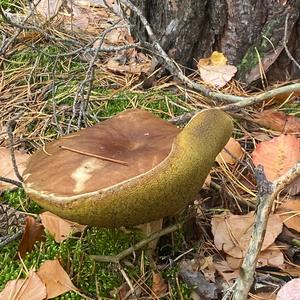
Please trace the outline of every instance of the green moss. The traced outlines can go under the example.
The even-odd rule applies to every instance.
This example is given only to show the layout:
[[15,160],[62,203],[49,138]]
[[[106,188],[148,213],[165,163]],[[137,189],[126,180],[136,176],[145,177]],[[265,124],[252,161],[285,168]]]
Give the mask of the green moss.
[[[96,283],[99,285],[99,291],[101,296],[108,296],[110,291],[122,284],[123,279],[117,269],[115,265],[96,263],[89,258],[88,254],[94,254],[113,255],[131,246],[135,239],[135,235],[128,235],[120,231],[103,229],[89,228],[83,238],[70,238],[58,245],[51,236],[46,235],[46,241],[37,243],[34,250],[26,255],[23,262],[27,269],[34,268],[36,271],[45,260],[59,259],[64,268],[69,274],[73,274],[72,279],[73,283],[87,294],[96,295]],[[17,241],[3,248],[0,254],[0,291],[4,287],[7,281],[17,278],[18,274],[21,273],[21,277],[25,277],[25,272],[20,261],[14,259],[17,249]],[[126,268],[128,274],[136,274],[137,270]],[[82,299],[77,295],[71,294],[77,299]],[[61,299],[67,299],[65,294]]]
[[41,207],[37,204],[29,199],[26,195],[23,189],[20,188],[14,191],[5,191],[0,197],[0,203],[5,203],[18,210],[33,213],[38,213],[41,211]]

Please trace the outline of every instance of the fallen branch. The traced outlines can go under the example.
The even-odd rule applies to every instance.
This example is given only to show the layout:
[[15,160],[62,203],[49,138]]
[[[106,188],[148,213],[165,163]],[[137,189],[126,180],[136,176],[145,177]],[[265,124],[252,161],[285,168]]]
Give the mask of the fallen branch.
[[257,180],[258,184],[257,205],[257,210],[252,235],[247,252],[241,267],[240,276],[237,280],[232,299],[235,300],[242,300],[247,299],[249,291],[253,283],[257,260],[264,240],[268,220],[272,207],[274,201],[279,193],[298,176],[300,175],[300,161],[284,175],[272,183],[266,180],[262,167],[258,169]]
[[[152,43],[152,47],[157,51],[156,55],[160,58],[162,58],[165,66],[168,70],[173,76],[177,76],[186,86],[194,90],[199,92],[203,95],[210,98],[221,101],[225,101],[231,103],[236,103],[232,106],[234,107],[228,106],[224,110],[230,110],[234,108],[244,107],[251,104],[255,104],[272,98],[286,93],[292,93],[296,91],[300,91],[300,83],[292,84],[287,86],[276,88],[272,90],[256,95],[248,97],[237,96],[228,94],[225,94],[208,88],[204,85],[196,83],[191,80],[186,76],[184,74],[179,67],[168,55],[160,45],[149,23],[142,13],[140,9],[133,4],[128,0],[121,0],[120,2],[126,6],[138,16],[144,26],[149,38]],[[235,105],[238,103],[238,106]]]
[[90,259],[91,258],[98,262],[105,262],[118,263],[127,256],[142,248],[148,244],[152,241],[170,233],[171,233],[181,228],[182,228],[183,223],[179,223],[179,224],[172,225],[154,233],[145,239],[139,242],[133,246],[123,251],[116,255],[112,256],[106,256],[90,255]]

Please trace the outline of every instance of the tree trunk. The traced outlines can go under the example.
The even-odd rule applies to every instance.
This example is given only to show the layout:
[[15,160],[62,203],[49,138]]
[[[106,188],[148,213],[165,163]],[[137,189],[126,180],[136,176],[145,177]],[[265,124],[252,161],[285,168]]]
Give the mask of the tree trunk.
[[[300,20],[299,16],[300,6],[300,0],[162,0],[134,0],[133,3],[139,7],[150,24],[157,38],[162,46],[167,52],[172,53],[172,57],[179,63],[185,66],[195,68],[196,62],[199,58],[209,57],[212,52],[216,50],[224,53],[230,63],[238,67],[237,79],[249,84],[261,78],[261,66],[266,73],[269,80],[274,81],[284,81],[299,78],[300,70],[287,54],[284,41],[286,39],[289,51],[296,61],[300,63]],[[147,34],[136,16],[131,17],[136,25],[133,30],[133,34],[140,40],[147,41]]]

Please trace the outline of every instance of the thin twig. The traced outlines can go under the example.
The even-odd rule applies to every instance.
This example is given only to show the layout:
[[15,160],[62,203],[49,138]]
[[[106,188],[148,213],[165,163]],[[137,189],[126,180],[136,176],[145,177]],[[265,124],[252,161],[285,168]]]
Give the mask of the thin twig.
[[9,142],[9,144],[8,144],[10,152],[12,164],[13,166],[14,172],[19,181],[23,182],[23,179],[19,172],[16,160],[14,151],[13,132],[13,128],[15,125],[15,121],[24,113],[22,112],[21,112],[7,123],[7,131]]
[[201,93],[203,95],[219,101],[224,101],[232,103],[232,107],[228,105],[229,106],[221,109],[229,110],[234,109],[261,102],[272,98],[285,93],[291,93],[296,91],[300,91],[300,83],[292,84],[285,87],[276,88],[270,91],[264,92],[260,94],[248,97],[237,96],[223,93],[216,91],[211,90],[204,85],[196,83],[186,77],[178,66],[168,55],[160,45],[149,23],[142,13],[140,9],[133,4],[128,0],[120,0],[120,2],[126,6],[131,10],[137,14],[145,28],[146,31],[152,43],[152,47],[157,51],[156,55],[158,54],[162,58],[166,68],[168,69],[173,76],[177,76],[186,86]]
[[98,155],[82,151],[71,148],[64,146],[59,146],[61,149],[70,151],[76,153],[92,157],[101,159],[103,160],[112,162],[127,166],[128,166],[128,163],[124,161],[111,158]]
[[142,248],[148,244],[152,241],[170,233],[171,233],[181,228],[183,224],[181,223],[177,223],[179,224],[172,225],[152,234],[147,238],[143,240],[131,247],[123,251],[116,255],[112,256],[106,256],[90,255],[90,257],[96,261],[101,262],[107,262],[118,263],[127,256]]
[[15,185],[15,186],[20,187],[22,187],[22,182],[17,181],[12,179],[0,176],[0,181]]
[[242,300],[247,299],[249,291],[253,283],[256,266],[259,254],[261,250],[265,235],[267,223],[270,215],[273,203],[279,193],[296,178],[300,175],[300,162],[299,162],[285,174],[272,183],[266,181],[263,171],[260,175],[258,179],[259,191],[257,195],[257,201],[258,205],[252,234],[248,249],[241,268],[240,276],[237,280],[232,299],[235,300]]

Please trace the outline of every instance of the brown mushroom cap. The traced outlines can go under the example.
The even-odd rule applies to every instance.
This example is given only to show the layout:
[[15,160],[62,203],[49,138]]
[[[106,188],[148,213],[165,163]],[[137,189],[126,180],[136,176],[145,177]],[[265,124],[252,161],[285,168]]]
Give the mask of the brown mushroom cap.
[[[43,207],[60,216],[82,224],[96,225],[103,227],[112,227],[129,226],[146,223],[163,217],[175,214],[193,200],[206,178],[217,155],[225,145],[231,135],[233,127],[231,118],[225,113],[217,109],[209,109],[195,115],[185,128],[181,131],[174,126],[144,111],[138,110],[132,110],[126,111],[109,120],[62,138],[49,144],[43,149],[39,150],[30,158],[28,166],[24,173],[24,189],[29,196]],[[89,156],[99,155],[119,160],[126,161],[127,166],[121,164]],[[90,154],[88,155],[73,153],[74,149]],[[66,150],[60,147],[66,147],[71,150]]]
[[[107,188],[144,173],[148,171],[161,162],[170,152],[174,137],[181,131],[174,126],[146,111],[135,109],[125,111],[115,117],[49,143],[45,148],[38,151],[31,157],[24,173],[25,183],[30,188],[59,196],[71,196],[83,194]],[[61,146],[87,153],[106,157],[126,162],[129,165],[123,165],[119,163],[104,160],[61,148]]]

